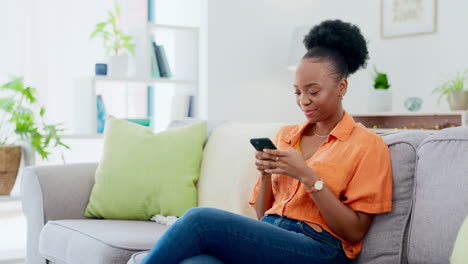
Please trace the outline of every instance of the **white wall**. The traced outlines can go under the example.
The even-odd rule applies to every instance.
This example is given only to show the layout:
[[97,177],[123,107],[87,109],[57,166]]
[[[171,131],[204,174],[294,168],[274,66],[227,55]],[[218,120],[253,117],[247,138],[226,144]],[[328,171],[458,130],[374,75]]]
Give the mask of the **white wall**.
[[291,1],[241,0],[235,1],[217,0],[208,2],[208,59],[207,64],[208,78],[207,85],[208,119],[224,119],[244,121],[270,121],[299,122],[304,119],[294,102],[294,97],[292,87],[293,73],[287,71],[287,65],[291,34],[295,26],[308,25],[312,26],[326,19],[341,19],[358,25],[369,42],[370,59],[367,69],[360,71],[349,79],[349,91],[344,101],[345,108],[350,112],[365,112],[367,108],[367,93],[373,83],[372,75],[374,63],[380,70],[388,73],[394,96],[394,111],[404,111],[403,100],[410,96],[419,96],[424,100],[422,112],[448,111],[448,105],[444,102],[439,106],[436,102],[437,95],[432,95],[431,91],[442,80],[461,70],[468,68],[467,59],[468,36],[464,27],[468,24],[466,13],[468,9],[468,1],[458,0],[439,0],[438,13],[438,32],[433,34],[393,39],[380,39],[380,1],[376,0],[299,0]]
[[0,50],[0,83],[3,84],[9,80],[9,75],[18,76],[22,74],[24,57],[22,52],[24,48],[24,17],[20,15],[24,6],[24,1],[12,0],[0,0],[0,33],[1,37]]

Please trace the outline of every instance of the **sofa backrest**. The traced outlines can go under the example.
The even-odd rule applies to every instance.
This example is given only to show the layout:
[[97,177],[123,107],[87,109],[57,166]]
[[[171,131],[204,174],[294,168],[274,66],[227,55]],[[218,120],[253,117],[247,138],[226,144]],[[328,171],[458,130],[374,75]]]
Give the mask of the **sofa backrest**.
[[415,201],[412,212],[408,242],[408,263],[413,264],[419,263],[430,264],[435,263],[439,264],[448,263],[458,231],[468,212],[468,127],[457,127],[443,130],[428,137],[422,142],[417,151],[418,161],[415,179]]
[[242,123],[226,122],[213,131],[205,146],[201,168],[200,179],[197,185],[198,195],[198,205],[217,208],[254,218],[256,218],[255,212],[248,203],[252,189],[256,181],[258,175],[255,165],[255,150],[250,144],[249,139],[256,137],[269,137],[273,139],[276,133],[283,124],[277,123],[252,124]]
[[406,263],[406,235],[413,202],[414,176],[417,158],[416,151],[421,141],[430,134],[426,132],[400,132],[382,136],[384,140],[387,144],[391,155],[393,182],[393,198],[392,211],[384,214],[375,215],[371,226],[367,234],[364,239],[361,253],[358,256],[354,263],[370,264],[373,263]]

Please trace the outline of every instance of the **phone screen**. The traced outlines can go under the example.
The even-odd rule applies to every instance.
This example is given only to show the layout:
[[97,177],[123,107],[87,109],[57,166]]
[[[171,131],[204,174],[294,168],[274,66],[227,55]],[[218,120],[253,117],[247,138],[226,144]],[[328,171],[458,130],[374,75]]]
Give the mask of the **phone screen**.
[[277,149],[275,145],[273,143],[269,138],[252,138],[250,141],[250,142],[254,147],[257,151],[263,151],[263,149]]

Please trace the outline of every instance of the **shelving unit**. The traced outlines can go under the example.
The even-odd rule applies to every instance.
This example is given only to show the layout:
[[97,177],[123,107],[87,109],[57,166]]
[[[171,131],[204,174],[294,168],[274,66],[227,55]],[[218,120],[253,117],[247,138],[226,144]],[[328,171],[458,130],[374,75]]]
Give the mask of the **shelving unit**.
[[377,129],[382,132],[391,132],[399,129],[412,130],[435,130],[457,126],[464,126],[468,125],[468,116],[466,111],[451,111],[453,112],[437,113],[414,113],[410,112],[404,113],[351,113],[356,122],[362,123],[365,127]]
[[[88,96],[92,97],[89,103],[92,109],[85,111],[89,123],[83,131],[76,132],[78,134],[97,134],[97,95],[102,94],[106,112],[119,118],[151,118],[151,126],[154,131],[161,131],[173,119],[185,117],[183,113],[188,111],[188,103],[183,105],[176,105],[188,101],[188,96],[193,96],[192,107],[193,117],[198,117],[199,71],[199,27],[150,23],[145,21],[142,25],[129,25],[129,32],[134,37],[136,44],[135,55],[129,65],[133,65],[134,71],[129,73],[130,77],[120,76],[99,76],[85,77],[77,82],[79,87],[88,87]],[[153,50],[152,44],[153,40],[159,45],[164,46],[171,74],[171,78],[153,78],[151,74],[152,60],[151,54]],[[144,108],[149,108],[147,86],[153,86],[152,109],[147,109],[145,117],[141,114]],[[141,97],[137,102],[130,102],[130,97]],[[147,116],[151,112],[153,116]],[[82,123],[87,121],[82,119]],[[180,100],[181,97],[186,100]]]

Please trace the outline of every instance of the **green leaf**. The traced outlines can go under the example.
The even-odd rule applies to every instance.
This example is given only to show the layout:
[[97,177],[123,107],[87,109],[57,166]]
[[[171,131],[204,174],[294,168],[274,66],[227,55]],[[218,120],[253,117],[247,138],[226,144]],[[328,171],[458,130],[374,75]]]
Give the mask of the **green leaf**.
[[113,26],[115,25],[116,21],[114,14],[110,11],[108,11],[109,19],[107,20],[109,24],[111,24]]
[[14,91],[21,92],[23,89],[23,78],[21,77],[14,77],[11,81],[1,86],[2,89]]
[[42,107],[40,109],[40,116],[43,117],[45,113],[45,109],[46,108]]
[[132,36],[128,35],[123,35],[121,38],[122,40],[128,42],[132,40]]
[[386,74],[379,72],[375,66],[374,64],[375,77],[374,78],[374,88],[377,89],[386,89],[390,88],[390,84],[388,82],[387,74]]
[[30,104],[34,104],[37,100],[35,96],[36,91],[35,90],[35,89],[31,87],[26,87],[22,92],[22,93]]
[[5,98],[0,98],[0,109],[1,109],[6,112],[11,112],[13,109],[15,102],[13,97],[7,97]]

